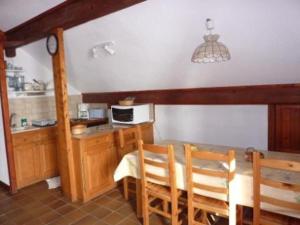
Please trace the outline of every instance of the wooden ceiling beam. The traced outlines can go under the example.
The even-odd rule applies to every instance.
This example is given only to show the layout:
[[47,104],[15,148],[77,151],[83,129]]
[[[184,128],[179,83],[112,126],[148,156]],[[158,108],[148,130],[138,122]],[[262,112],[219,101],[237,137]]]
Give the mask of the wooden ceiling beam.
[[89,21],[109,14],[141,2],[146,0],[67,0],[67,1],[49,10],[14,28],[10,30],[5,33],[7,39],[5,43],[5,48],[13,49],[32,42],[36,41],[45,37],[54,29],[58,27],[62,28],[65,30]]
[[181,89],[150,90],[115,92],[91,93],[82,93],[84,103],[108,103],[109,105],[118,104],[118,100],[131,96],[135,97],[137,103],[146,103],[178,105],[203,104],[209,105],[224,104],[300,104],[300,84],[276,84],[272,85],[264,85],[242,86],[222,87]]

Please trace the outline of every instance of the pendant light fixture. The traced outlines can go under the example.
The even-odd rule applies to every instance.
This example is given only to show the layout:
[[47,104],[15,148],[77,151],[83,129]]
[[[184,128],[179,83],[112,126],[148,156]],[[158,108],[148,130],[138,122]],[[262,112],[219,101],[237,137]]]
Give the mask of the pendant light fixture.
[[218,34],[212,34],[212,30],[214,29],[213,22],[210,18],[206,19],[206,27],[208,31],[209,34],[203,37],[205,42],[198,46],[194,52],[191,61],[195,63],[210,63],[226,61],[230,59],[231,57],[227,47],[222,43],[218,42],[219,36]]

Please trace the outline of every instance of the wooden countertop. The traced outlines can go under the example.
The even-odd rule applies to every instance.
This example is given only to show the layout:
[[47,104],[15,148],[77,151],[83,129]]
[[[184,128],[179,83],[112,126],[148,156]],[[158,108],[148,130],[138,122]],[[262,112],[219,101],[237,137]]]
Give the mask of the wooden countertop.
[[[78,139],[82,139],[89,138],[97,136],[100,136],[108,133],[112,133],[119,130],[119,129],[132,127],[133,125],[113,124],[115,125],[106,124],[104,125],[96,126],[87,128],[87,130],[82,134],[76,135],[72,135],[73,138]],[[145,124],[154,123],[152,122],[146,122],[139,125]]]
[[113,132],[117,131],[122,128],[127,128],[132,126],[130,125],[125,125],[127,126],[119,125],[111,125],[107,124],[105,125],[95,126],[87,128],[85,132],[82,134],[76,135],[72,135],[73,138],[78,139],[82,139],[89,138],[97,136],[101,136],[101,135],[109,133],[113,133]]
[[98,126],[103,124],[107,124],[108,122],[108,118],[94,119],[79,119],[75,118],[77,119],[72,118],[71,120],[70,118],[70,122],[71,126],[77,125],[81,124],[79,125],[87,125],[89,127],[94,126]]

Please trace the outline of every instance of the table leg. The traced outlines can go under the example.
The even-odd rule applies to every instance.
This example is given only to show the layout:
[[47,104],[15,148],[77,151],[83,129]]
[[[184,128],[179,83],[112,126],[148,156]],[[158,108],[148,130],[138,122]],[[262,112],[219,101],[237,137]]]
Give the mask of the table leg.
[[136,179],[136,204],[137,216],[138,218],[142,218],[143,217],[142,210],[142,194],[141,185],[141,181],[140,179]]

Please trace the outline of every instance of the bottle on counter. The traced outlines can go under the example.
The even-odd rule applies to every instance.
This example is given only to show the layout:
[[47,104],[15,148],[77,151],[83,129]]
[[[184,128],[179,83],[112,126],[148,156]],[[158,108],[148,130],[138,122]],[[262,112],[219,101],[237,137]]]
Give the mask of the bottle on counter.
[[26,127],[28,125],[27,120],[27,118],[23,117],[21,119],[21,127]]

